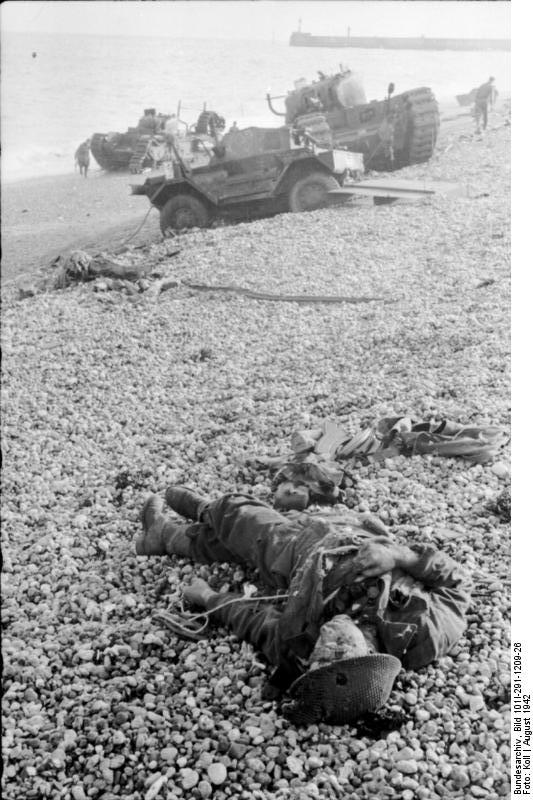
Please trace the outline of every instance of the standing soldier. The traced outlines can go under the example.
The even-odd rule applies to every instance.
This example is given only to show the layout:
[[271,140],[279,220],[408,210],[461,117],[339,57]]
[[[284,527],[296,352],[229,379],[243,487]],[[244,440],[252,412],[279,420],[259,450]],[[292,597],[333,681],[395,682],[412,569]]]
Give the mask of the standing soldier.
[[90,162],[90,139],[88,139],[80,144],[75,153],[75,164],[79,169],[80,173],[86,178]]
[[488,81],[480,86],[477,90],[475,97],[475,102],[474,113],[476,124],[476,133],[480,133],[480,121],[483,120],[483,130],[487,130],[488,112],[489,103],[492,109],[498,93],[495,87],[495,78],[491,76]]

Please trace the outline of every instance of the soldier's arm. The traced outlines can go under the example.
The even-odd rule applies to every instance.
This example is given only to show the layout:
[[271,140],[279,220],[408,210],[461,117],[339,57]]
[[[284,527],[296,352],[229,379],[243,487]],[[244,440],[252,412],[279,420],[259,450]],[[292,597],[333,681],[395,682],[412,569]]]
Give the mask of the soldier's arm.
[[403,659],[405,666],[415,668],[423,665],[447,653],[458,640],[466,627],[466,612],[470,603],[471,580],[465,571],[452,559],[444,553],[431,546],[416,545],[411,548],[401,548],[397,566],[423,585],[427,593],[427,610],[420,620],[418,633],[415,640]]
[[213,593],[207,602],[206,609],[212,612],[211,618],[220,624],[225,625],[240,639],[248,642],[264,655],[268,662],[274,666],[279,664],[280,657],[279,634],[279,624],[281,616],[281,610],[272,603],[260,602],[251,598],[244,599],[241,595],[229,593],[222,594]]
[[279,626],[281,611],[274,603],[260,602],[255,599],[232,593],[221,594],[213,590],[204,580],[197,578],[188,586],[184,587],[183,594],[186,600],[205,609],[213,620],[230,628],[239,639],[247,641],[254,645],[266,658],[273,665],[278,665],[280,660],[279,631]]

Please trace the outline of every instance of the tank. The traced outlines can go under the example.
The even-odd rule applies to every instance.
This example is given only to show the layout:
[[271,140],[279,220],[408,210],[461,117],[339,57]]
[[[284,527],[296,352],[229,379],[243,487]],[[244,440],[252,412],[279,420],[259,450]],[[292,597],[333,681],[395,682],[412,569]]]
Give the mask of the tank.
[[319,73],[319,79],[310,83],[301,78],[295,82],[295,88],[285,96],[285,112],[280,112],[273,107],[272,101],[279,98],[266,97],[272,112],[285,118],[285,123],[297,128],[302,127],[311,135],[316,130],[323,139],[327,127],[331,132],[331,139],[328,146],[343,148],[364,154],[365,170],[392,171],[408,165],[428,161],[434,152],[440,124],[438,104],[431,89],[427,87],[416,88],[393,96],[394,84],[390,83],[385,99],[368,101],[362,84],[351,70],[342,70],[337,74],[329,76]]
[[175,147],[186,162],[192,166],[200,166],[208,162],[212,154],[212,148],[216,143],[218,134],[225,126],[225,120],[215,112],[205,110],[201,112],[196,123],[190,127],[176,116],[156,114],[154,109],[146,109],[137,126],[128,128],[127,132],[93,133],[90,142],[91,153],[98,164],[106,171],[128,170],[132,173],[139,173],[146,169],[160,166],[171,159],[172,148]]

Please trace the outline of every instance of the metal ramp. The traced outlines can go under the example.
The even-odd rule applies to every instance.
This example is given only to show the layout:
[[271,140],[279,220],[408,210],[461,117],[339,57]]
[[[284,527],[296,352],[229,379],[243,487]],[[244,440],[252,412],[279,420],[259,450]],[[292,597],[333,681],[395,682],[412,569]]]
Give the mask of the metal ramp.
[[464,188],[460,184],[440,181],[422,180],[393,180],[385,178],[378,178],[363,181],[359,183],[332,190],[327,194],[334,200],[346,200],[358,196],[369,196],[382,199],[382,202],[392,201],[403,198],[412,199],[426,198],[437,195],[443,195],[453,197],[465,196]]

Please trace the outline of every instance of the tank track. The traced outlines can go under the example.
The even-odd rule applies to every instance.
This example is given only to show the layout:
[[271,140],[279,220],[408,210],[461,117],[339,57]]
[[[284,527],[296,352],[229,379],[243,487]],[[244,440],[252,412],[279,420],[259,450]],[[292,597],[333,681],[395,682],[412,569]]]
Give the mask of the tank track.
[[404,93],[395,99],[397,103],[400,99],[403,106],[399,118],[401,146],[394,148],[394,160],[392,164],[386,153],[379,151],[372,158],[365,162],[365,168],[382,171],[393,171],[412,164],[423,163],[429,160],[433,154],[437,139],[440,123],[438,104],[431,90],[425,87],[421,87]]
[[133,149],[133,153],[128,165],[130,173],[135,174],[141,173],[144,167],[153,160],[149,158],[148,151],[149,146],[152,140],[151,136],[145,135],[147,136],[140,136]]

